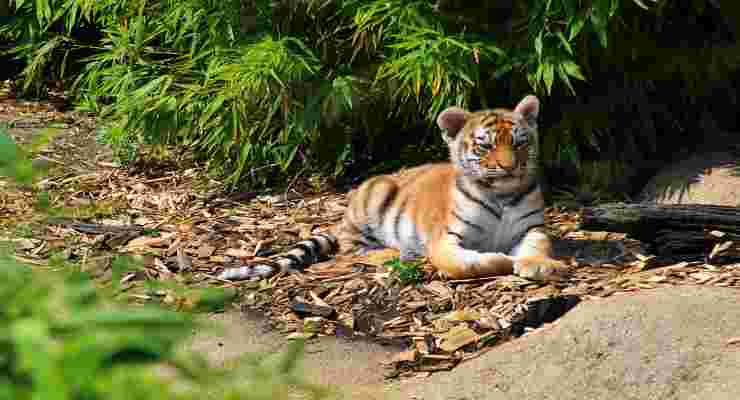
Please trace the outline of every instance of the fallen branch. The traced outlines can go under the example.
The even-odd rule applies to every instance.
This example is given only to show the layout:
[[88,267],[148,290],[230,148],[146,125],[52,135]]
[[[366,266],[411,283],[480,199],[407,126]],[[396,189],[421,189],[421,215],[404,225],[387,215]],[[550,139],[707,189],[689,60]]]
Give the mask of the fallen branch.
[[673,205],[612,203],[594,207],[585,208],[582,213],[579,229],[595,231],[606,231],[627,233],[633,238],[652,245],[656,254],[666,256],[689,255],[706,257],[716,245],[722,242],[740,242],[740,208],[725,206],[692,204],[682,205]]

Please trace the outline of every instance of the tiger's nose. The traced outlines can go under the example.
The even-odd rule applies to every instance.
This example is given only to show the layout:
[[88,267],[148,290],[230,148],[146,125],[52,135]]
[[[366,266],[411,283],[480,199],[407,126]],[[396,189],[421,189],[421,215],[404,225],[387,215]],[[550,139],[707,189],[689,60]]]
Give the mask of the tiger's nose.
[[494,156],[496,165],[500,168],[506,170],[504,171],[510,172],[516,167],[517,163],[517,159],[516,154],[511,146],[497,146],[496,150],[493,155]]

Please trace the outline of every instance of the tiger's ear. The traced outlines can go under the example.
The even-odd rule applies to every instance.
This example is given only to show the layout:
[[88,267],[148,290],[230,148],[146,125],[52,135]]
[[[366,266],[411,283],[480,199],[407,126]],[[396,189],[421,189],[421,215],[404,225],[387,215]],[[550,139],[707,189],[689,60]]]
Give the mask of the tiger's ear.
[[458,133],[464,126],[469,113],[460,107],[453,106],[446,109],[439,114],[437,118],[437,124],[442,131],[443,131],[442,136],[445,141],[448,142],[456,137]]
[[533,95],[526,95],[517,105],[513,111],[520,114],[527,120],[527,123],[531,126],[537,126],[537,119],[539,111],[539,101],[537,97]]

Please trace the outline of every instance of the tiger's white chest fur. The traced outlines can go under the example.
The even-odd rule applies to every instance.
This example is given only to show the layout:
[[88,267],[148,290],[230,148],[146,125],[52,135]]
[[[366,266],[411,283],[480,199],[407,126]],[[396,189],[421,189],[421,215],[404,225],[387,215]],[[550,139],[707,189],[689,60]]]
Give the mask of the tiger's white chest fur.
[[459,179],[454,189],[456,208],[454,218],[449,230],[453,234],[459,234],[461,247],[482,252],[498,252],[510,254],[527,232],[534,227],[544,225],[544,210],[539,186],[536,180],[532,179],[528,180],[520,190],[510,192],[503,195],[482,190],[469,182]]

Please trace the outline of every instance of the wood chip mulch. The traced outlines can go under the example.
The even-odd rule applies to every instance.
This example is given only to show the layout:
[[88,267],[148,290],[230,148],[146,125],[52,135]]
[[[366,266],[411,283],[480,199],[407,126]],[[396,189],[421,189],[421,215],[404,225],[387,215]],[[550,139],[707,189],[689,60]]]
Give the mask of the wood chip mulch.
[[[156,178],[130,176],[122,169],[103,168],[99,172],[43,182],[55,194],[55,205],[69,207],[116,204],[108,216],[58,219],[40,227],[38,234],[28,238],[8,238],[17,244],[19,258],[43,266],[54,250],[63,250],[65,257],[83,262],[85,269],[104,280],[112,278],[109,254],[141,254],[145,269],[124,274],[119,280],[132,299],[144,301],[162,298],[177,302],[165,291],[155,293],[138,291],[141,282],[173,280],[195,286],[238,287],[243,308],[261,311],[275,327],[289,339],[328,335],[349,338],[363,337],[404,347],[386,366],[387,376],[424,376],[436,371],[450,369],[501,342],[545,328],[580,301],[662,287],[680,285],[705,285],[740,288],[740,264],[714,265],[704,262],[683,262],[666,266],[645,252],[640,243],[616,233],[577,231],[578,213],[550,208],[547,213],[550,230],[558,238],[557,255],[571,265],[574,273],[567,280],[551,284],[537,283],[513,276],[460,280],[443,280],[427,265],[423,265],[424,275],[419,283],[404,285],[386,263],[398,255],[394,250],[375,251],[364,257],[336,257],[315,265],[302,274],[279,274],[267,280],[252,282],[225,282],[214,278],[222,268],[239,265],[280,252],[296,241],[339,221],[346,204],[345,195],[334,193],[302,196],[296,193],[261,196],[242,194],[237,201],[217,194],[200,194],[192,188],[203,177],[196,171],[164,173]],[[215,189],[219,183],[207,182],[201,187]],[[18,207],[18,197],[5,206]]]
[[[196,168],[184,169],[152,164],[132,165],[128,170],[88,157],[82,172],[74,169],[40,182],[40,187],[50,191],[50,206],[65,216],[50,219],[34,210],[35,196],[0,180],[0,242],[13,242],[17,258],[41,268],[64,268],[59,259],[72,261],[105,285],[116,280],[123,295],[137,302],[161,301],[186,310],[194,302],[165,286],[153,290],[146,284],[175,282],[192,287],[237,288],[242,309],[263,314],[287,339],[328,335],[349,338],[362,337],[401,346],[402,350],[386,363],[387,377],[424,376],[439,370],[448,370],[512,338],[545,329],[579,302],[667,286],[698,285],[740,288],[740,264],[720,264],[723,253],[738,252],[739,244],[727,240],[716,245],[704,260],[666,264],[655,258],[642,244],[619,233],[578,231],[579,213],[552,208],[546,212],[552,235],[558,238],[555,254],[573,268],[573,275],[561,282],[543,285],[513,276],[463,280],[443,280],[425,264],[421,281],[405,285],[386,263],[398,255],[392,250],[375,252],[363,257],[336,257],[315,265],[302,274],[281,274],[258,282],[227,282],[216,279],[218,271],[273,255],[314,232],[324,230],[341,219],[347,201],[344,194],[331,192],[312,179],[294,179],[288,192],[259,196],[255,193],[222,194],[223,185]],[[138,256],[142,267],[116,274],[114,256],[125,254]],[[74,142],[56,141],[61,150],[48,149],[48,156],[79,153],[70,149]],[[11,119],[18,118],[18,107],[0,110]]]

